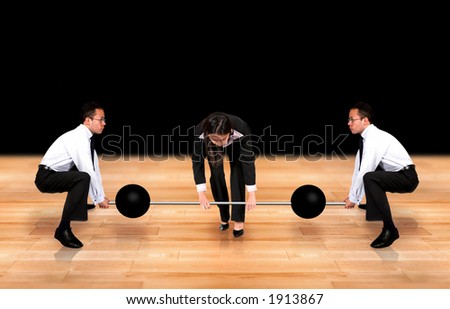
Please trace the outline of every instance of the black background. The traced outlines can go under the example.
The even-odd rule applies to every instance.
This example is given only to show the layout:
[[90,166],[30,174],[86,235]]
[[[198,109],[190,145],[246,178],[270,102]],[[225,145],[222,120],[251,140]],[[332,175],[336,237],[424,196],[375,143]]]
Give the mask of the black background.
[[[269,130],[273,136],[270,140],[286,140],[286,150],[272,144],[269,152],[288,153],[297,152],[310,135],[328,141],[322,145],[310,144],[308,150],[311,154],[337,152],[351,153],[356,151],[356,140],[347,127],[348,108],[355,101],[362,100],[371,103],[375,111],[375,125],[391,133],[401,141],[410,153],[449,153],[449,143],[438,143],[446,131],[445,113],[436,105],[441,99],[436,97],[424,86],[425,80],[405,73],[392,76],[393,72],[382,75],[376,69],[365,66],[351,76],[340,76],[340,72],[330,73],[317,67],[297,73],[282,70],[258,71],[256,67],[245,72],[238,69],[216,68],[216,72],[200,72],[191,67],[189,73],[168,72],[138,76],[129,74],[127,70],[110,75],[104,72],[86,71],[86,75],[57,74],[48,76],[28,76],[17,84],[13,102],[7,103],[11,109],[5,118],[10,124],[5,130],[3,153],[44,153],[54,139],[79,124],[79,109],[84,102],[96,100],[104,104],[107,121],[107,125],[101,137],[102,143],[101,150],[111,152],[117,151],[118,144],[124,153],[185,153],[190,151],[185,147],[191,128],[212,111],[223,111],[238,115],[249,123],[255,136],[267,141]],[[340,145],[331,143],[339,136],[348,136],[339,140]],[[155,143],[149,143],[149,137],[153,136]],[[170,147],[167,142],[170,135]]]
[[[326,153],[355,153],[357,146],[356,138],[347,128],[348,107],[357,100],[368,101],[375,110],[375,125],[397,137],[411,154],[429,154],[450,153],[450,147],[445,138],[447,131],[447,49],[438,32],[433,32],[419,23],[382,29],[361,17],[358,21],[353,20],[346,29],[311,25],[283,30],[283,25],[273,28],[268,24],[263,28],[228,29],[222,26],[209,31],[207,26],[169,28],[162,26],[144,31],[131,32],[131,28],[92,28],[88,36],[76,29],[58,32],[55,24],[43,29],[26,28],[26,36],[14,35],[5,49],[3,77],[2,142],[0,154],[42,154],[58,136],[79,124],[78,114],[82,103],[93,100],[100,101],[106,108],[107,125],[98,150],[110,153],[118,150],[116,140],[121,137],[120,151],[124,153],[168,153],[175,154],[188,152],[185,133],[212,111],[224,111],[241,117],[249,123],[255,136],[265,138],[269,126],[275,139],[290,140],[285,149],[272,146],[270,152],[290,153],[298,150],[308,136],[330,139],[325,132],[332,128],[331,140],[341,136],[347,136],[340,145],[326,143],[301,148],[311,154]],[[155,144],[132,142],[154,136]],[[172,137],[172,146],[162,143],[168,135]],[[397,22],[394,14],[390,21]]]

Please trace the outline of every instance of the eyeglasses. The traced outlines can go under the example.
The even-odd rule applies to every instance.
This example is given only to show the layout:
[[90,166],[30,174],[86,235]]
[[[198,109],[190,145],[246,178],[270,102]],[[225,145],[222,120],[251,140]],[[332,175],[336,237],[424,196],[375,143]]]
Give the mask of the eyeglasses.
[[352,123],[358,120],[361,120],[367,117],[363,117],[361,118],[352,119],[354,118],[348,118],[348,122],[352,122]]
[[105,117],[99,118],[88,117],[91,118],[89,119],[96,120],[101,122],[105,122],[106,124],[106,118]]

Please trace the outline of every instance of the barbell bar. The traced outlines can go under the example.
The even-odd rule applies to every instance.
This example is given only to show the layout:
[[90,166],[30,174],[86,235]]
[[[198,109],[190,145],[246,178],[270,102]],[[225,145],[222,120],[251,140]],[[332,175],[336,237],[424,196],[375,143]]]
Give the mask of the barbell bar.
[[[119,212],[126,217],[131,218],[136,218],[145,214],[151,205],[199,205],[199,202],[187,201],[151,201],[150,195],[145,188],[137,184],[129,184],[124,186],[117,192],[115,201],[110,201],[109,205],[115,205]],[[323,211],[326,205],[345,205],[345,202],[327,202],[324,194],[322,190],[316,186],[311,184],[299,186],[293,193],[290,201],[257,201],[255,205],[290,205],[295,214],[301,218],[310,219],[319,216]],[[211,201],[210,205],[246,205],[245,201]]]
[[[189,201],[150,201],[151,206],[152,205],[199,205],[199,202]],[[286,205],[290,205],[293,203],[286,201],[266,201],[262,202],[257,200],[256,205],[266,205],[264,206],[279,205],[281,206]],[[246,202],[238,202],[234,201],[226,202],[219,202],[211,201],[210,204],[213,205],[246,205]],[[326,202],[326,205],[344,205],[344,203],[342,202]],[[109,202],[109,205],[114,205],[116,204],[114,200],[113,200]]]

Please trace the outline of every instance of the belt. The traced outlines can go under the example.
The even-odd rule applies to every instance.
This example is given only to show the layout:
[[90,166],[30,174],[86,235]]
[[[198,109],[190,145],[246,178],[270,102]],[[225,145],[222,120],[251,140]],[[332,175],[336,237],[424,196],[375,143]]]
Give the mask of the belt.
[[413,164],[409,165],[408,165],[404,167],[401,169],[399,170],[402,171],[411,169],[415,169],[415,165]]
[[54,171],[51,167],[44,165],[40,164],[39,167],[40,169],[51,170],[49,171]]

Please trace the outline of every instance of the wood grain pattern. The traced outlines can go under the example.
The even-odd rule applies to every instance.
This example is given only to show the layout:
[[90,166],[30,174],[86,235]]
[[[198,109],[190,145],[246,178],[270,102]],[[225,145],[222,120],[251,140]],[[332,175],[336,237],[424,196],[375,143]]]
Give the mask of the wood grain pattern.
[[[370,243],[381,232],[381,222],[366,222],[363,209],[346,210],[341,206],[328,206],[318,218],[303,219],[295,215],[289,206],[260,206],[248,213],[244,237],[235,240],[230,230],[220,233],[218,210],[214,207],[207,211],[193,205],[153,205],[143,217],[132,219],[121,216],[113,204],[107,211],[97,208],[90,211],[88,222],[72,222],[73,231],[85,245],[80,251],[63,247],[52,237],[60,218],[65,193],[41,194],[34,185],[35,170],[42,156],[36,155],[0,156],[0,288],[124,288],[174,288],[178,289],[201,288],[363,288],[450,288],[450,157],[443,155],[427,155],[413,156],[419,174],[420,184],[416,191],[410,194],[389,194],[393,213],[401,237],[391,247],[377,250],[371,248]],[[257,161],[257,201],[289,201],[294,190],[301,185],[310,183],[319,186],[324,192],[328,201],[343,201],[348,190],[354,158],[339,159],[289,158],[280,156],[270,158],[260,157]],[[189,157],[149,158],[130,157],[125,158],[102,158],[100,164],[107,194],[112,200],[121,187],[130,183],[137,183],[147,188],[153,201],[197,201]]]

